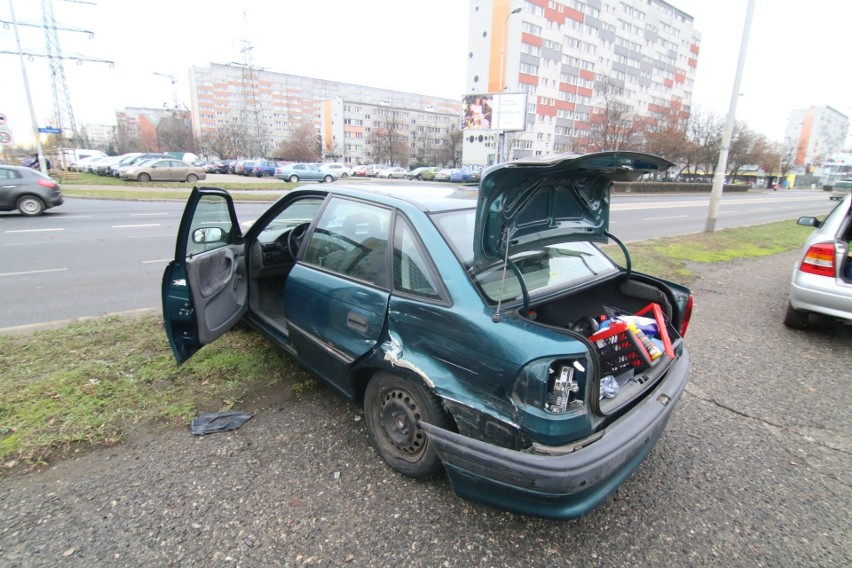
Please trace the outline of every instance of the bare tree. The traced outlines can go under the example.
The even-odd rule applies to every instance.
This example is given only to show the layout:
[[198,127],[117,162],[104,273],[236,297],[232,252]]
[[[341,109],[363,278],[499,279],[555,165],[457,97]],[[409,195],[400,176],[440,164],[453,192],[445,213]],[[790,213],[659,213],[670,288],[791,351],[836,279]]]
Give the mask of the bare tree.
[[303,123],[294,129],[290,138],[284,141],[275,152],[283,159],[299,162],[316,162],[320,160],[321,150],[321,143],[319,138],[319,134],[311,124]]
[[125,123],[119,123],[114,132],[112,145],[116,153],[120,155],[129,152],[140,151],[142,147],[138,132],[130,130]]
[[706,175],[712,175],[715,171],[721,146],[722,133],[724,128],[724,120],[712,112],[695,111],[691,116],[687,130],[688,150],[683,169],[686,173],[696,174],[700,171]]
[[636,148],[640,140],[644,122],[637,117],[632,107],[621,99],[622,88],[606,80],[596,82],[595,91],[597,99],[602,104],[596,105],[596,111],[589,117],[590,135],[591,139],[589,151],[607,151],[628,150]]
[[163,152],[195,152],[196,149],[191,126],[191,120],[188,113],[184,112],[173,112],[168,116],[161,119],[157,124],[156,128],[158,151]]
[[649,153],[663,157],[675,163],[686,163],[693,147],[687,137],[687,130],[688,122],[680,117],[677,112],[672,109],[665,109],[649,115],[645,120],[643,150]]

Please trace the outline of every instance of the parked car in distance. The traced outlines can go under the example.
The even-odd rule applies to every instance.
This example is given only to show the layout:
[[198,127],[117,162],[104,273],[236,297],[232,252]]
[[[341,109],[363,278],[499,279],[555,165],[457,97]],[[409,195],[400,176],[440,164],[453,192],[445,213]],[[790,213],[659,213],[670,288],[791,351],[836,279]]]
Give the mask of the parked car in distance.
[[11,211],[16,209],[24,216],[38,216],[48,209],[63,204],[63,199],[60,185],[37,170],[22,166],[0,165],[0,211]]
[[467,171],[461,168],[454,168],[450,170],[450,175],[449,182],[461,183],[470,181]]
[[379,171],[391,167],[383,164],[372,164],[366,166],[365,173],[366,177],[376,177]]
[[804,216],[798,219],[797,224],[816,228],[805,241],[800,258],[793,269],[787,310],[785,315],[784,324],[791,328],[804,329],[809,325],[810,315],[814,314],[845,321],[852,324],[852,261],[849,244],[852,239],[852,194],[848,193],[821,223],[816,217]]
[[191,165],[179,160],[171,159],[159,159],[155,158],[126,168],[121,169],[121,179],[141,182],[160,181],[177,181],[191,183],[206,179],[206,174],[202,168]]
[[452,173],[452,169],[446,168],[440,169],[435,173],[433,180],[436,181],[450,181]]
[[408,171],[401,167],[390,167],[385,169],[378,171],[376,177],[378,178],[399,179],[403,179]]
[[411,180],[421,180],[423,175],[428,171],[437,171],[437,168],[433,167],[419,167],[410,171],[405,174],[405,178]]
[[425,181],[434,181],[436,175],[440,168],[435,167],[431,167],[426,169],[420,173],[420,180]]
[[99,160],[94,166],[92,171],[98,175],[107,176],[111,175],[110,169],[112,165],[119,163],[123,159],[127,157],[126,155],[121,155],[117,156],[112,156]]
[[143,153],[128,157],[121,160],[116,164],[110,165],[110,174],[114,177],[121,178],[121,170],[138,165],[153,159],[176,159],[173,157],[164,153]]
[[[348,399],[363,404],[366,429],[379,456],[395,471],[418,480],[445,472],[453,491],[467,499],[524,514],[559,519],[581,516],[617,489],[653,448],[684,391],[690,363],[683,339],[691,315],[692,297],[688,288],[622,267],[595,244],[608,242],[611,183],[665,171],[674,164],[661,158],[633,151],[512,162],[486,169],[480,189],[400,183],[363,190],[348,185],[288,191],[242,235],[231,195],[218,188],[193,188],[177,234],[178,249],[162,278],[164,329],[179,364],[244,320]],[[669,497],[659,484],[649,484],[647,502]]]
[[320,169],[334,173],[338,179],[345,179],[353,175],[352,173],[352,169],[342,164],[336,163],[325,163],[320,166]]
[[253,175],[253,171],[254,165],[258,162],[255,160],[246,160],[238,167],[235,173],[246,177]]
[[359,165],[352,168],[352,177],[366,177],[366,173],[367,167],[366,165]]
[[280,165],[277,161],[270,160],[254,161],[252,168],[252,174],[256,177],[261,177],[266,178],[274,176],[276,168]]
[[840,180],[842,181],[835,182],[831,190],[829,198],[832,200],[841,200],[847,195],[852,194],[852,180]]
[[302,181],[318,181],[322,183],[329,183],[334,181],[336,177],[334,172],[321,170],[316,164],[308,163],[292,163],[277,167],[275,177],[292,183],[296,183]]

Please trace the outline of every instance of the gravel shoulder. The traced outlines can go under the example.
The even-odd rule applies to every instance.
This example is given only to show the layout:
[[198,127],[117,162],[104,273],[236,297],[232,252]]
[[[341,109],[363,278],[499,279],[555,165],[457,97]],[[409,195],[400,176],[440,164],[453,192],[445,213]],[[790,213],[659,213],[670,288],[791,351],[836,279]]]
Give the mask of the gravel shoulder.
[[551,522],[505,513],[457,499],[444,478],[419,483],[392,473],[371,448],[360,409],[321,387],[297,401],[272,392],[260,393],[245,406],[256,415],[237,431],[198,438],[183,430],[150,425],[135,431],[123,445],[82,454],[40,472],[0,478],[0,557],[2,566],[263,566],[336,565],[369,566],[707,566],[848,566],[852,557],[850,510],[852,506],[852,436],[848,382],[852,335],[849,328],[831,324],[801,333],[782,326],[790,270],[798,251],[760,259],[697,267],[695,314],[686,339],[693,361],[690,383],[661,440],[636,473],[617,492],[589,515],[571,522]]

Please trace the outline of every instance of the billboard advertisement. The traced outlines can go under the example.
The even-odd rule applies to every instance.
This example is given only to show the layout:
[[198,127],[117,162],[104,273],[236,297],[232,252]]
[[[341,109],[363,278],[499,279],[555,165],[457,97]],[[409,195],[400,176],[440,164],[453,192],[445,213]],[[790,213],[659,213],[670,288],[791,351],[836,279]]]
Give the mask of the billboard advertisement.
[[466,130],[491,130],[514,131],[524,130],[526,114],[526,93],[509,93],[505,94],[475,94],[463,96],[463,113],[462,128]]

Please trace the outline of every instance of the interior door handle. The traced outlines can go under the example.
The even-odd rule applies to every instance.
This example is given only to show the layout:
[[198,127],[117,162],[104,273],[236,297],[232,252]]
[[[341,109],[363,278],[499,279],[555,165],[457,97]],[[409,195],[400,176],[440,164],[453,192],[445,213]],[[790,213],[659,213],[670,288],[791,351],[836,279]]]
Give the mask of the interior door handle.
[[348,327],[352,329],[361,333],[366,334],[368,330],[368,322],[367,318],[361,315],[354,312],[348,312],[346,322]]

